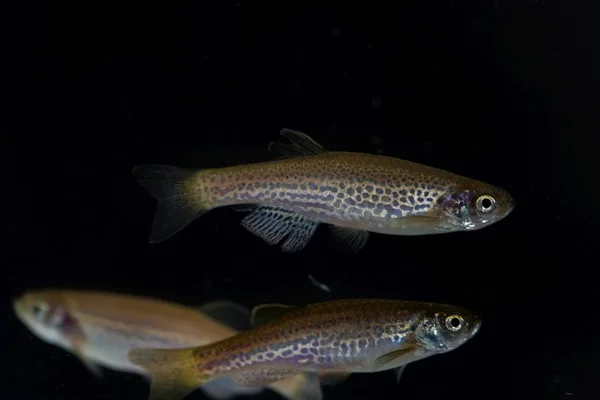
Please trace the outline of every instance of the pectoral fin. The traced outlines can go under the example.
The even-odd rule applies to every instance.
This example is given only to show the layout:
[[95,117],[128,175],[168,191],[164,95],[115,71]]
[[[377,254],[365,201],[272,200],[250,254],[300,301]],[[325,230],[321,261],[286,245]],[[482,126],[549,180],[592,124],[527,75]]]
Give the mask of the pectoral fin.
[[99,379],[103,377],[103,372],[100,366],[96,363],[87,358],[83,355],[81,351],[77,350],[73,350],[73,353],[84,365],[95,377]]
[[[97,378],[102,378],[103,372],[100,366],[86,357],[83,350],[86,343],[86,338],[83,330],[76,319],[69,318],[62,322],[64,323],[63,331],[66,338],[71,345],[72,350],[71,351],[74,356],[78,358],[89,371]],[[61,318],[66,318],[65,316],[61,316]]]
[[408,364],[406,364],[394,369],[395,377],[396,377],[396,381],[398,384],[404,372],[407,365]]
[[394,226],[396,229],[403,230],[407,231],[407,233],[416,234],[422,231],[426,232],[430,232],[437,229],[440,223],[440,216],[435,212],[431,212],[423,215],[409,216],[401,218],[394,220]]
[[387,369],[386,366],[391,366],[398,365],[401,361],[402,358],[410,354],[414,351],[414,347],[407,347],[409,348],[404,348],[392,351],[388,353],[382,355],[378,357],[375,361],[374,368],[375,366],[375,371]]

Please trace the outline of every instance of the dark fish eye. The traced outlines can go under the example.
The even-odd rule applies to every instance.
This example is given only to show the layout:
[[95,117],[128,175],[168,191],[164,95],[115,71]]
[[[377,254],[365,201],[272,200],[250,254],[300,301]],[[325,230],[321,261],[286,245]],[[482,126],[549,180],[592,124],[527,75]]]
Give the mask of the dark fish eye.
[[476,203],[477,210],[481,212],[486,213],[491,212],[495,207],[496,203],[495,199],[491,196],[487,195],[482,195],[477,198]]
[[462,317],[459,315],[452,315],[445,318],[445,325],[448,330],[454,332],[460,330],[463,326],[464,321]]
[[39,318],[43,313],[46,308],[45,308],[44,304],[40,303],[37,303],[32,306],[32,312],[34,317]]

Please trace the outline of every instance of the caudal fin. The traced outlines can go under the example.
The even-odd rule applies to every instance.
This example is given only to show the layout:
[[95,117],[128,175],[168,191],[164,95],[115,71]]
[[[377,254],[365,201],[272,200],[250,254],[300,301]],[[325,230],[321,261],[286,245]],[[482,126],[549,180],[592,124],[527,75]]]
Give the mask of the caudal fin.
[[181,400],[192,391],[206,382],[208,379],[197,370],[197,366],[194,361],[193,348],[179,349],[149,349],[139,348],[128,351],[128,357],[131,362],[145,369],[149,374],[151,379],[150,386],[150,392],[148,400]]
[[157,208],[149,238],[149,243],[156,243],[164,241],[179,232],[194,220],[210,209],[202,197],[205,192],[199,177],[200,170],[186,169],[165,165],[143,165],[135,167],[132,171],[134,178],[158,201]]

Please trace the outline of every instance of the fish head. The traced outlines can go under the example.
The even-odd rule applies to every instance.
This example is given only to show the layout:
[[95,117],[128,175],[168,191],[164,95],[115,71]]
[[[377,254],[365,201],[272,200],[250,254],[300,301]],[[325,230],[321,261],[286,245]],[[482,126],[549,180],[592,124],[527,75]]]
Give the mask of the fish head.
[[430,309],[422,313],[414,331],[414,337],[416,341],[420,346],[431,354],[442,353],[452,351],[465,343],[469,340],[479,331],[481,324],[481,318],[475,313],[460,307],[439,304],[434,306]]
[[440,228],[443,230],[453,231],[460,230],[477,230],[483,228],[501,220],[511,213],[515,206],[515,201],[511,194],[504,189],[480,182],[477,183],[458,186],[449,191],[446,195],[441,197],[438,202],[438,206],[444,216],[445,224]]
[[13,309],[19,320],[33,333],[41,339],[47,342],[61,347],[66,349],[70,349],[71,345],[67,337],[68,335],[67,331],[72,324],[73,319],[69,312],[64,298],[60,292],[54,291],[29,291],[15,299],[13,302]]

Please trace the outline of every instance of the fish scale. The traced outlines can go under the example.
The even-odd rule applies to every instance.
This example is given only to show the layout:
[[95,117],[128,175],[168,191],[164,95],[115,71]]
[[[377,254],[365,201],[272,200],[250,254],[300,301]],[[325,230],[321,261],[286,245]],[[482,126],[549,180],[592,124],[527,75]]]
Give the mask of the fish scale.
[[[481,322],[477,315],[461,307],[431,303],[378,299],[347,299],[314,304],[302,307],[279,305],[258,306],[253,313],[254,328],[227,339],[201,347],[175,350],[153,349],[136,349],[129,352],[129,360],[150,372],[152,376],[150,400],[179,400],[192,390],[221,377],[229,377],[236,383],[248,386],[261,385],[293,375],[317,376],[324,382],[339,380],[353,373],[364,373],[403,368],[409,363],[434,355],[454,350],[465,343],[477,333]],[[315,398],[308,394],[297,397],[298,400],[311,400]]]
[[310,216],[325,222],[335,222],[341,219],[351,221],[367,222],[374,221],[381,227],[386,226],[386,220],[422,214],[431,209],[445,192],[456,186],[456,176],[447,178],[439,177],[439,170],[432,170],[430,174],[412,174],[407,170],[406,161],[368,154],[333,152],[320,155],[265,163],[255,171],[244,166],[238,166],[206,172],[211,196],[209,201],[219,206],[253,203],[283,208]]
[[351,362],[355,364],[357,358],[373,357],[372,352],[384,352],[404,341],[418,315],[412,314],[410,308],[403,309],[402,313],[394,312],[394,302],[374,300],[332,302],[299,310],[291,318],[283,318],[275,323],[246,337],[240,335],[237,340],[228,341],[227,345],[209,346],[199,349],[195,356],[199,358],[209,357],[214,359],[201,366],[211,373],[222,373],[242,367],[249,367],[275,361],[284,366],[296,366],[300,362],[309,362],[325,366]]
[[[226,301],[206,303],[200,310],[178,304],[150,298],[107,292],[63,290],[46,290],[29,291],[13,301],[13,308],[18,318],[40,339],[60,347],[74,354],[94,375],[101,376],[101,366],[118,371],[147,375],[146,371],[128,361],[127,352],[133,348],[181,348],[206,344],[234,335],[238,332],[234,325],[246,330],[249,324],[249,312],[242,306]],[[274,381],[267,386],[287,399],[296,400],[304,393],[310,393],[313,400],[322,398],[318,380],[309,380],[303,375],[288,374],[286,379]],[[249,395],[263,391],[262,387],[249,387],[236,384],[227,378],[212,381],[203,387],[205,394],[212,399],[230,398],[239,395]]]
[[282,246],[283,251],[299,251],[307,245],[319,224],[324,223],[336,228],[331,230],[337,238],[354,251],[360,250],[367,241],[369,232],[396,235],[426,235],[479,229],[501,220],[511,212],[515,202],[508,192],[492,185],[436,168],[386,156],[360,153],[328,151],[302,132],[285,129],[280,133],[292,143],[271,143],[270,149],[286,157],[281,159],[259,163],[201,170],[186,169],[162,165],[147,165],[134,168],[133,173],[140,184],[159,201],[149,240],[155,244],[172,236],[209,210],[223,206],[253,205],[252,213],[241,222],[243,226],[272,245],[285,241]]

